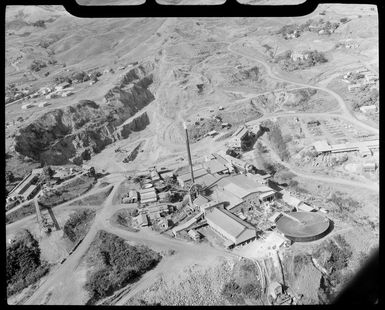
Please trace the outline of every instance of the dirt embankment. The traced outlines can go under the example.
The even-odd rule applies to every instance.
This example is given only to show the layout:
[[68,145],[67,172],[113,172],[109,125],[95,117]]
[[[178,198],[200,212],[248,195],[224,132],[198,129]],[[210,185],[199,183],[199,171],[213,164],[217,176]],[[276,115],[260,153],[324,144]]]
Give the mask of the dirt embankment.
[[[148,113],[143,113],[137,117],[133,117],[155,98],[148,88],[153,82],[154,65],[150,62],[134,68],[124,75],[118,85],[108,91],[105,97],[105,103],[100,105],[90,100],[81,100],[77,104],[48,112],[21,129],[15,137],[15,151],[22,155],[27,156],[37,161],[47,164],[59,165],[71,162],[79,165],[85,160],[91,159],[92,155],[101,151],[108,145],[117,140],[127,138],[131,132],[143,130],[149,123]],[[120,126],[131,117],[131,120]]]

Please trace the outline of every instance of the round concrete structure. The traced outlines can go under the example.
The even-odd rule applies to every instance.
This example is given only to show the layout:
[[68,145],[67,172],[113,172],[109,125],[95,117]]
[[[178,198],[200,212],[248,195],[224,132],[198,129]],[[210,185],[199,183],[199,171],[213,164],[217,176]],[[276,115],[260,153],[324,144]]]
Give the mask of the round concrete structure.
[[326,235],[329,231],[330,225],[330,220],[326,217],[318,213],[314,212],[291,212],[281,216],[276,223],[276,228],[286,236],[289,239],[293,241],[298,242],[312,241],[321,238]]

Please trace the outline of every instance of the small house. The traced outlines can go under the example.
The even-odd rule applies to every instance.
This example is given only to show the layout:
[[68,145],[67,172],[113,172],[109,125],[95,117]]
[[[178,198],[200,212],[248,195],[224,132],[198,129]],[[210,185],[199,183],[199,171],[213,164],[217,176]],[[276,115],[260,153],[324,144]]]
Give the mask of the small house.
[[40,103],[39,102],[38,107],[45,107],[51,104],[46,101],[45,101]]
[[33,104],[29,103],[28,104],[22,105],[22,109],[25,109],[23,110],[28,109],[34,106]]
[[376,169],[376,164],[374,163],[365,163],[363,166],[363,171],[366,172],[374,172]]
[[366,114],[370,113],[374,113],[378,110],[377,109],[376,105],[365,105],[367,106],[362,106],[359,108],[362,113]]

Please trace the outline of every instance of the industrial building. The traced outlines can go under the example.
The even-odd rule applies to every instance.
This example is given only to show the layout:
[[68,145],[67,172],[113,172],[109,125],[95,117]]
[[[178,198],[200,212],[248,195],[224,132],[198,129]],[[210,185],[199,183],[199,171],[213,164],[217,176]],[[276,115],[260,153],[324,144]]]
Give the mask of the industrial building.
[[199,240],[201,237],[200,233],[193,229],[188,231],[188,235],[194,240]]
[[135,218],[138,224],[138,226],[142,227],[149,226],[149,222],[146,214],[140,214]]
[[36,184],[38,180],[38,175],[33,173],[29,173],[31,174],[27,174],[25,178],[10,192],[8,196],[11,197],[21,196],[22,197],[26,200],[32,199],[35,194],[36,194],[40,187],[36,185]]
[[147,203],[156,202],[157,200],[157,195],[154,188],[149,188],[147,189],[143,189],[139,191],[139,193],[140,199],[142,204]]
[[212,159],[203,163],[203,166],[209,173],[214,174],[218,173],[219,174],[229,173],[228,167],[222,162],[217,159]]
[[257,235],[256,230],[253,226],[246,222],[229,212],[224,209],[215,207],[207,210],[205,217],[209,226],[223,237],[228,240],[225,247],[230,247],[241,244],[247,241],[255,239]]
[[327,153],[336,153],[345,152],[358,151],[363,148],[374,149],[379,149],[379,141],[380,140],[376,139],[375,140],[363,141],[351,142],[339,144],[330,145],[324,140],[313,143],[313,145],[318,154]]
[[242,148],[244,142],[247,137],[248,137],[249,133],[248,129],[243,126],[241,126],[241,127],[237,129],[231,137],[231,138],[228,145],[230,146],[228,147],[241,148]]
[[[193,181],[192,180],[190,171],[186,172],[177,176],[177,180],[180,186],[183,187],[189,182]],[[194,179],[198,179],[198,178],[207,174],[208,172],[200,165],[193,167],[193,169]]]
[[253,175],[233,175],[231,176],[223,177],[216,183],[211,187],[214,192],[211,196],[212,198],[220,197],[221,201],[227,202],[226,209],[231,211],[237,213],[242,206],[244,201],[252,196],[255,197],[256,201],[259,203],[267,202],[272,200],[276,197],[276,192],[271,188],[256,181]]

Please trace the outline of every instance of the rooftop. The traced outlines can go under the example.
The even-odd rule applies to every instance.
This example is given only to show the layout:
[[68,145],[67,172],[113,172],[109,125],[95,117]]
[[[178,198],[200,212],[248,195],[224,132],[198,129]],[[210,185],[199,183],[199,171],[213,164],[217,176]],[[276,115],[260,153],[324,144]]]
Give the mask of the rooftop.
[[197,195],[199,196],[193,201],[193,204],[199,207],[200,206],[210,201],[209,200],[209,199],[206,198],[201,195]]
[[[208,173],[205,169],[201,168],[200,168],[196,170],[193,170],[194,178],[198,178]],[[192,173],[188,172],[187,173],[179,175],[178,178],[184,182],[192,180],[191,179],[191,174]]]
[[210,160],[204,163],[204,167],[207,169],[209,169],[212,174],[220,172],[227,170],[227,168],[224,163],[216,159],[212,159],[214,160]]
[[242,234],[245,230],[250,229],[256,230],[253,226],[247,223],[231,213],[223,209],[216,208],[212,208],[211,210],[206,213],[206,219],[210,220],[217,225],[223,230],[233,237],[236,238]]

